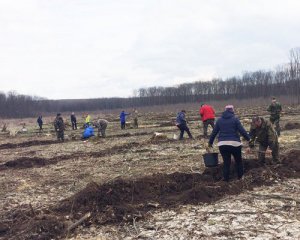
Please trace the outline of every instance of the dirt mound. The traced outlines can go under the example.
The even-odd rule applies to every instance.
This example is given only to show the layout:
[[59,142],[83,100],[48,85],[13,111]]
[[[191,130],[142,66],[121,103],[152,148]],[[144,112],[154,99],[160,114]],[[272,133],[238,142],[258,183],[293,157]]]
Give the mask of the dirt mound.
[[[67,213],[75,208],[74,217],[80,218],[82,213],[91,212],[93,221],[97,223],[110,223],[133,219],[134,217],[141,216],[154,206],[152,203],[157,203],[160,207],[167,208],[182,204],[191,203],[209,203],[217,200],[228,194],[237,194],[246,189],[252,189],[253,187],[272,184],[275,180],[279,180],[285,177],[300,177],[299,160],[300,150],[295,150],[288,154],[283,160],[283,165],[275,165],[263,166],[255,160],[249,160],[244,162],[245,170],[245,176],[244,180],[234,180],[229,184],[219,181],[222,177],[222,164],[215,168],[208,168],[202,174],[196,173],[181,173],[177,172],[172,174],[157,174],[133,180],[118,179],[114,181],[101,185],[95,183],[91,183],[84,189],[76,194],[72,197],[61,202],[55,210],[61,213]],[[234,166],[232,166],[232,173],[234,173]]]
[[300,129],[300,123],[298,122],[289,122],[287,123],[286,123],[284,128],[285,130]]
[[219,181],[222,175],[222,165],[212,168],[206,169],[202,174],[198,173],[187,173],[177,172],[170,174],[155,174],[135,179],[119,179],[100,185],[94,182],[90,183],[82,190],[71,197],[64,200],[49,210],[39,213],[29,208],[26,213],[15,211],[9,216],[5,216],[6,221],[11,223],[8,230],[7,225],[3,224],[3,236],[9,236],[13,233],[23,239],[46,239],[59,237],[66,233],[68,224],[64,221],[69,217],[72,222],[76,222],[88,213],[92,214],[83,223],[87,225],[92,223],[99,224],[117,224],[127,221],[132,221],[146,216],[154,208],[170,208],[185,204],[211,203],[218,200],[227,195],[231,195],[238,194],[245,190],[250,190],[254,187],[272,184],[277,181],[289,177],[300,177],[300,150],[293,150],[282,158],[283,165],[274,165],[262,166],[255,160],[249,160],[245,161],[245,175],[243,180],[233,180],[229,183]]
[[54,215],[44,214],[35,215],[35,213],[33,212],[23,210],[21,211],[17,211],[14,214],[14,219],[10,227],[5,226],[4,231],[0,232],[0,237],[5,236],[5,239],[32,240],[58,239],[56,237],[63,235],[66,229],[66,225],[62,218]]
[[23,158],[14,159],[16,160],[9,161],[2,165],[6,166],[4,167],[15,168],[21,169],[24,168],[29,168],[38,166],[45,166],[47,160],[43,158],[35,158],[21,157]]
[[11,143],[1,144],[0,146],[0,150],[3,149],[11,149],[24,147],[28,147],[42,145],[46,145],[58,143],[52,140],[46,140],[42,141],[32,140],[34,141],[29,141],[15,144]]
[[0,169],[5,170],[3,169],[11,168],[20,169],[27,168],[40,167],[52,164],[57,164],[58,162],[77,158],[81,158],[102,157],[124,152],[124,153],[129,151],[133,148],[144,145],[142,143],[132,142],[121,145],[115,146],[110,148],[95,152],[83,153],[85,152],[77,152],[73,154],[67,155],[58,156],[51,158],[47,159],[43,158],[38,158],[36,157],[32,158],[24,157],[9,161],[0,166]]

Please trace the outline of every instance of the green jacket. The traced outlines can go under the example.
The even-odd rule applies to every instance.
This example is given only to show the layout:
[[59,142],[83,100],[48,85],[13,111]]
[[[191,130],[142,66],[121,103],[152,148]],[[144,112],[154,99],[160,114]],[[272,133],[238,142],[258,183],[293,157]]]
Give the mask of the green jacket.
[[252,148],[254,145],[255,140],[257,142],[263,146],[271,146],[277,144],[278,144],[278,138],[276,132],[273,127],[270,121],[266,120],[263,118],[261,118],[262,122],[262,124],[259,128],[252,125],[250,131],[250,135],[251,139],[249,144]]
[[276,118],[280,118],[280,114],[282,110],[281,104],[278,102],[274,103],[273,105],[273,103],[268,107],[267,111],[270,112],[271,116],[271,117]]

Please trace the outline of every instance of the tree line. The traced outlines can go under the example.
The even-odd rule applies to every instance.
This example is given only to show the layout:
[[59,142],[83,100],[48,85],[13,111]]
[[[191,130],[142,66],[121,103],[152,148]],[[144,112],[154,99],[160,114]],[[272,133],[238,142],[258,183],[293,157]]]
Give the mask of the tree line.
[[270,71],[263,71],[245,72],[240,76],[223,79],[220,78],[209,81],[198,81],[191,83],[186,83],[171,87],[158,87],[156,86],[135,90],[135,96],[128,98],[105,98],[73,100],[49,100],[38,97],[20,95],[14,92],[9,92],[8,94],[0,93],[0,116],[9,118],[16,117],[32,117],[44,113],[62,112],[71,111],[92,111],[110,109],[114,109],[138,107],[169,104],[196,102],[205,102],[213,100],[240,99],[250,99],[262,97],[279,96],[279,95],[296,96],[298,105],[300,102],[300,48],[290,50],[290,62],[277,68],[276,70]]

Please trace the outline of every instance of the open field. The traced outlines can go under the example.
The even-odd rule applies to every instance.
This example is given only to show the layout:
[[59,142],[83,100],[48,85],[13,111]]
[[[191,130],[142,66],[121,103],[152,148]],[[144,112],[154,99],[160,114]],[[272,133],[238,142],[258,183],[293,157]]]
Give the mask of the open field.
[[[70,127],[66,130],[67,140],[62,143],[57,142],[50,118],[46,119],[45,130],[41,133],[37,132],[34,119],[25,119],[27,131],[22,133],[19,120],[12,120],[8,129],[11,133],[1,133],[0,138],[0,239],[300,239],[300,127],[300,107],[287,107],[280,123],[283,129],[280,144],[281,157],[283,164],[262,166],[257,163],[255,154],[244,155],[245,178],[238,181],[235,176],[228,184],[221,181],[223,166],[206,170],[201,156],[205,151],[207,141],[202,136],[202,128],[197,111],[187,111],[190,129],[196,140],[186,139],[182,141],[175,140],[173,135],[179,132],[173,123],[177,112],[155,112],[141,113],[139,129],[133,129],[129,127],[125,130],[120,129],[117,114],[102,114],[109,122],[106,139],[95,137],[85,141],[80,140],[82,129],[72,131]],[[246,129],[249,129],[249,118],[257,113],[266,114],[261,108],[242,108],[236,110]],[[154,132],[164,133],[166,138],[152,138]]]

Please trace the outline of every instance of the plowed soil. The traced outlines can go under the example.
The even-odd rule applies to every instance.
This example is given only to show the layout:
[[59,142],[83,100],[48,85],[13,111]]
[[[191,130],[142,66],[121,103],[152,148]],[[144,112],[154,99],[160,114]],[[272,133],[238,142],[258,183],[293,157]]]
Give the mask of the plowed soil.
[[[178,209],[182,206],[192,205],[196,206],[204,204],[209,205],[231,196],[236,196],[246,191],[251,191],[256,188],[276,185],[289,179],[300,179],[300,152],[298,139],[300,134],[294,136],[295,132],[283,132],[281,148],[281,164],[277,165],[270,164],[262,165],[257,161],[254,155],[245,156],[244,164],[245,174],[243,179],[237,181],[233,163],[231,171],[231,179],[229,183],[222,181],[222,163],[212,168],[205,168],[202,161],[201,156],[205,151],[206,140],[201,137],[202,133],[197,121],[189,123],[192,133],[199,139],[179,141],[173,139],[173,134],[178,134],[178,130],[167,121],[161,124],[160,132],[169,133],[165,139],[153,138],[153,129],[145,125],[138,129],[129,129],[124,132],[117,129],[118,125],[108,128],[108,138],[104,139],[96,137],[87,141],[75,140],[60,143],[55,140],[55,136],[38,136],[28,141],[25,136],[10,138],[10,142],[16,139],[17,143],[8,143],[7,139],[3,139],[0,149],[2,154],[0,169],[2,175],[0,180],[1,204],[0,239],[63,239],[76,236],[82,229],[87,229],[91,226],[108,226],[112,227],[132,225],[136,229],[135,221],[151,221],[154,211],[169,211]],[[153,118],[156,124],[158,119]],[[155,131],[160,130],[155,127]]]

